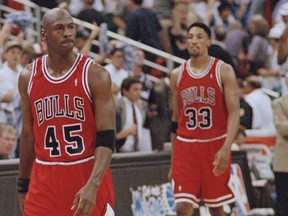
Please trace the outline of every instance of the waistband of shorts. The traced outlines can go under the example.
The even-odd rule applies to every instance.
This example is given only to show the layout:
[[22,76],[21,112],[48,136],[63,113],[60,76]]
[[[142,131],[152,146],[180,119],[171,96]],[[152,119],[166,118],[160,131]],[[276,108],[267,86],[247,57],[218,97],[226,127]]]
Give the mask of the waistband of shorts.
[[191,139],[182,137],[178,135],[176,138],[177,139],[180,141],[185,142],[209,142],[219,140],[225,138],[226,138],[227,134],[223,134],[223,135],[216,137],[215,137],[208,139]]
[[91,156],[83,159],[82,159],[74,161],[64,162],[48,161],[44,161],[37,158],[36,158],[35,162],[42,165],[61,165],[65,166],[70,165],[74,165],[84,163],[89,161],[93,159],[94,159],[94,155]]

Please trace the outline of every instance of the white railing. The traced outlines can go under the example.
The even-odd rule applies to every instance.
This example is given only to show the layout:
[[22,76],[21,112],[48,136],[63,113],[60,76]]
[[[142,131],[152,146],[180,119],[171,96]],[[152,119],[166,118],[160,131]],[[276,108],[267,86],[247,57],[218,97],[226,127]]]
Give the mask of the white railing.
[[[168,66],[163,66],[153,62],[146,60],[145,59],[144,64],[148,66],[159,70],[169,74],[174,67],[174,63],[183,63],[185,60],[178,57],[165,52],[146,45],[137,41],[131,39],[119,34],[112,32],[108,30],[107,35],[110,39],[114,39],[125,43],[143,50],[154,54],[165,59],[166,59],[166,65]],[[41,39],[39,34],[41,27],[41,14],[45,13],[48,9],[37,5],[34,3],[27,0],[13,0],[16,2],[23,4],[25,8],[25,10],[30,12],[33,17],[33,21],[32,28],[28,32],[29,36],[33,36],[33,38],[36,38],[34,42]],[[74,18],[74,21],[78,27],[79,26],[92,30],[95,26],[89,23]],[[10,13],[16,11],[12,9],[1,4],[0,9],[0,13],[3,11]],[[95,40],[94,39],[93,44],[97,46],[99,41]],[[95,52],[92,56],[98,56]],[[2,24],[5,20],[1,20]]]

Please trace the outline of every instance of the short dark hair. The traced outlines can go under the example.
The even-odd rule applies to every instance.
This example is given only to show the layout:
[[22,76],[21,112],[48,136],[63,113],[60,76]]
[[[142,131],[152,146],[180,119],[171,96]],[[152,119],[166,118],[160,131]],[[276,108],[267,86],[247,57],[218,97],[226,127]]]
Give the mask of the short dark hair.
[[231,4],[230,3],[225,1],[226,2],[223,2],[219,5],[217,9],[218,9],[219,14],[223,11],[228,9],[231,10]]
[[215,39],[219,41],[223,41],[226,37],[226,31],[224,27],[222,26],[216,26],[214,29]]
[[122,52],[123,54],[123,50],[120,48],[113,48],[110,53],[111,57],[112,56],[118,51]]
[[143,1],[144,0],[131,0],[137,5],[142,5]]
[[205,24],[201,22],[196,22],[192,23],[189,27],[188,26],[187,33],[189,32],[191,28],[196,27],[202,28],[206,33],[209,39],[211,38],[211,31],[209,27]]
[[129,77],[125,78],[122,82],[121,87],[121,94],[123,97],[123,92],[124,90],[129,91],[132,85],[136,83],[140,83],[141,85],[141,81],[138,78],[134,77]]

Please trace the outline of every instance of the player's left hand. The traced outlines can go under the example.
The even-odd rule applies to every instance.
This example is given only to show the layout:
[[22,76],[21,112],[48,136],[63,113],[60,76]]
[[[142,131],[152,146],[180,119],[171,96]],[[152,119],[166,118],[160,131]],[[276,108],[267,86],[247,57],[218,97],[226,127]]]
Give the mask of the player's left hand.
[[94,208],[96,201],[96,192],[94,188],[88,184],[85,185],[85,186],[80,189],[80,191],[76,194],[71,210],[76,210],[73,216],[90,216],[92,211]]
[[217,176],[225,172],[226,169],[228,168],[230,156],[230,149],[227,148],[223,146],[223,147],[219,149],[219,150],[215,156],[215,159],[213,163],[214,167],[213,172],[215,176]]

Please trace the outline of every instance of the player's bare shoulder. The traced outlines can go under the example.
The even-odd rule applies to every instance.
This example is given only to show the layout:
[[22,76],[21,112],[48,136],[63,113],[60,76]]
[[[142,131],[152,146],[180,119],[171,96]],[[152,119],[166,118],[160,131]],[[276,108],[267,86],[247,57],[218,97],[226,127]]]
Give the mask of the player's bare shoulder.
[[89,80],[93,80],[99,82],[100,82],[107,79],[109,80],[110,78],[110,76],[108,72],[105,68],[98,64],[93,61],[90,65],[88,74],[89,78]]
[[177,88],[177,83],[181,68],[181,66],[178,67],[172,70],[171,74],[170,75],[170,86],[172,91],[176,90]]
[[225,83],[225,81],[231,80],[236,81],[236,77],[235,72],[231,65],[228,64],[222,61],[220,67],[220,71],[221,81]]
[[33,64],[32,63],[28,65],[22,70],[22,72],[20,74],[18,82],[18,87],[20,92],[25,91],[26,91],[31,77],[32,75],[33,68]]
[[90,90],[92,94],[92,95],[96,92],[110,91],[112,83],[111,84],[111,79],[109,73],[105,68],[98,64],[93,61],[90,65],[88,73],[88,82]]

